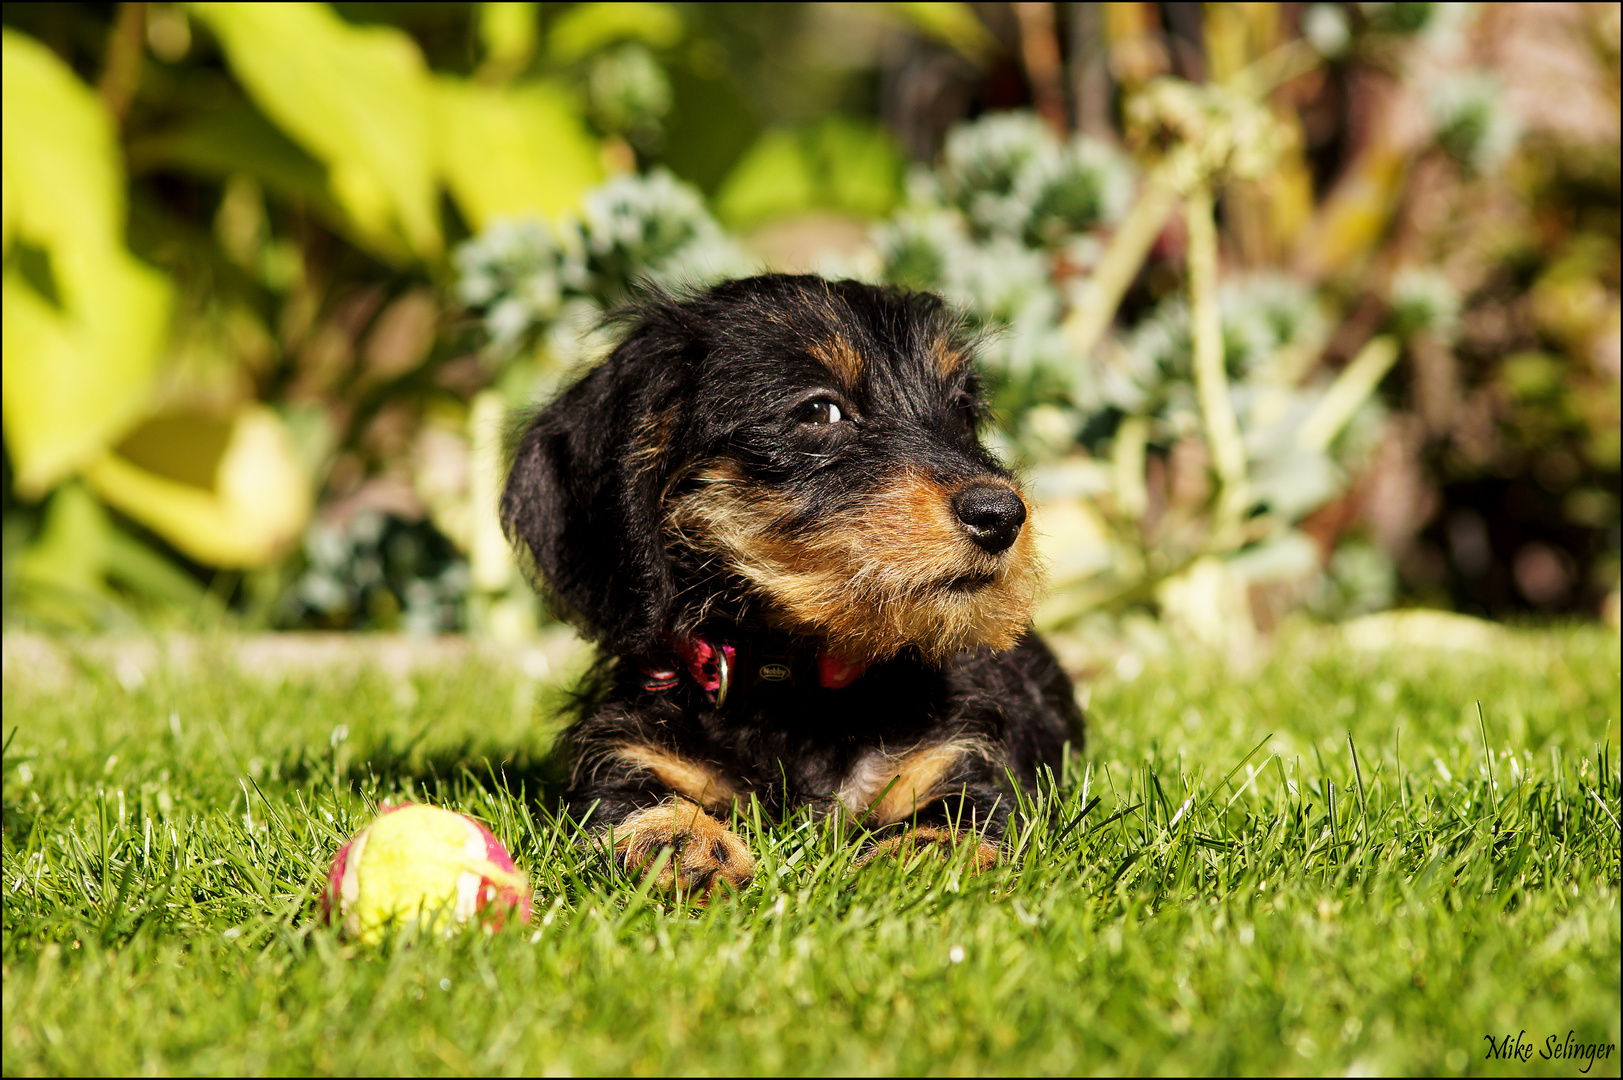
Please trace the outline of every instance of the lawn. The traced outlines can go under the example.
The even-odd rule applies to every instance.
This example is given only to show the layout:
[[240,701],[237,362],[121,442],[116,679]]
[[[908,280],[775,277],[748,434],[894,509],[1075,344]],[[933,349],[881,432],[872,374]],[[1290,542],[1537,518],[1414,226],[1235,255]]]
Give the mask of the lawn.
[[[67,667],[16,660],[4,679],[4,1069],[7,1074],[122,1073],[1522,1073],[1619,1074],[1619,642],[1611,629],[1507,630],[1483,650],[1357,649],[1334,630],[1297,631],[1252,672],[1189,653],[1111,665],[1085,682],[1091,742],[1053,789],[1025,806],[1013,859],[984,876],[934,859],[856,867],[857,842],[825,821],[739,822],[760,857],[757,881],[737,899],[694,911],[638,892],[552,815],[547,752],[561,686],[516,664],[469,654],[404,675],[337,665],[245,672],[221,641],[181,665],[145,664],[66,647]],[[411,795],[488,821],[532,876],[537,919],[494,933],[353,947],[317,921],[315,895],[328,858],[383,800]],[[1528,1060],[1490,1060],[1486,1037],[1518,1036],[1534,1048]],[[1573,1042],[1612,1046],[1603,1059],[1542,1056]]]

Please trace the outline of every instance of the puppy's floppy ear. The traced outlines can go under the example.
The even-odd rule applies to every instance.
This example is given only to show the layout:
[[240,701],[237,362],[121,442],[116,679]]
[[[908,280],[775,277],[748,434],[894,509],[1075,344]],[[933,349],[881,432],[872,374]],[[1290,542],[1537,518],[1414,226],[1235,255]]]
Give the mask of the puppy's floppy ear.
[[614,351],[609,358],[537,415],[518,443],[501,502],[502,526],[522,557],[527,552],[563,612],[607,650],[624,655],[647,651],[661,643],[674,596],[673,573],[664,542],[660,495],[683,386],[682,342],[643,324]]

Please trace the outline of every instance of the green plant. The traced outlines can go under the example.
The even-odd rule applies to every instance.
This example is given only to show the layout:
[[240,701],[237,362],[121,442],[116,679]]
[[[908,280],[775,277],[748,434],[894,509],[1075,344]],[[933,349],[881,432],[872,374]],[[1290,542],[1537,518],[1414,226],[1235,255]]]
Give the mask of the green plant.
[[[1609,8],[1574,8],[1532,29],[1519,8],[1312,4],[1294,26],[1291,9],[1215,5],[1155,20],[1152,8],[1022,8],[1013,23],[957,5],[578,5],[372,6],[184,4],[6,8],[5,451],[6,619],[86,627],[142,619],[316,619],[310,609],[275,601],[304,575],[307,524],[344,524],[358,508],[437,533],[470,565],[466,627],[533,623],[488,511],[499,407],[545,395],[565,366],[603,344],[581,333],[641,273],[694,280],[778,264],[941,288],[983,326],[1005,450],[1032,468],[1048,510],[1060,621],[1222,593],[1228,621],[1267,624],[1306,597],[1327,615],[1389,598],[1490,612],[1595,610],[1616,601],[1617,523],[1617,22]],[[465,319],[452,252],[472,233],[481,245],[528,220],[565,282],[466,296],[480,319]],[[50,542],[55,498],[72,488],[102,505],[91,558]],[[585,249],[586,192],[642,201],[609,211]],[[1323,403],[1299,455],[1279,424]],[[1028,91],[1039,109],[966,116]],[[645,233],[605,241],[616,215]],[[898,144],[933,167],[906,168]],[[1354,125],[1346,102],[1373,110]]]

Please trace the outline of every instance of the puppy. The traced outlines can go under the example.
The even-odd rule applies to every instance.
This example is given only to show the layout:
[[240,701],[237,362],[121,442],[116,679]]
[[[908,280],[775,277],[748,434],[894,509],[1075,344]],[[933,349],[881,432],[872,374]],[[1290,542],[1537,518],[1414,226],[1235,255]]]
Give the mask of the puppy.
[[614,352],[536,416],[519,439],[501,504],[505,530],[559,608],[599,645],[600,658],[566,738],[572,764],[567,806],[607,836],[624,868],[638,874],[671,848],[658,885],[697,896],[750,881],[754,857],[725,821],[753,796],[770,815],[808,805],[869,830],[871,854],[970,843],[981,868],[998,860],[1015,783],[1034,784],[1040,765],[1058,771],[1066,742],[1081,746],[1082,722],[1069,679],[1028,624],[1041,584],[1025,499],[1011,474],[979,443],[980,389],[963,328],[937,297],[808,276],[770,275],[729,282],[687,299],[656,297],[625,316],[630,328]]

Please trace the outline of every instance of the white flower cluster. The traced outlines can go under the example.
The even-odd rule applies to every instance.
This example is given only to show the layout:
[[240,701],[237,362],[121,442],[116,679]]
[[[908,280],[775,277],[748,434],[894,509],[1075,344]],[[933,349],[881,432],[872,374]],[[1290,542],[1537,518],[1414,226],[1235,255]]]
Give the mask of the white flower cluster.
[[727,237],[708,210],[700,192],[661,168],[645,176],[622,175],[587,193],[578,227],[590,273],[596,278],[600,291],[607,299],[617,299],[637,279],[668,287],[708,282],[745,271],[749,261]]
[[[1259,274],[1229,279],[1218,288],[1225,363],[1230,377],[1239,385],[1252,377],[1272,378],[1275,361],[1288,349],[1323,339],[1327,318],[1310,290],[1294,279],[1278,274]],[[1129,413],[1155,412],[1190,386],[1192,350],[1188,302],[1181,295],[1164,300],[1131,330],[1117,336],[1118,346],[1088,389],[1092,392],[1082,404],[1092,408],[1116,408]]]
[[459,299],[481,315],[495,356],[511,356],[525,341],[543,333],[559,358],[571,361],[579,351],[580,336],[596,324],[603,310],[623,301],[638,282],[671,289],[702,284],[742,272],[748,261],[711,217],[700,194],[662,169],[645,176],[617,176],[586,195],[580,217],[554,227],[537,220],[498,223],[456,249]]
[[367,508],[341,521],[315,521],[304,536],[305,571],[294,588],[283,597],[280,618],[287,625],[319,624],[351,627],[397,628],[413,634],[434,634],[456,630],[464,625],[464,605],[470,586],[469,566],[446,539],[425,522],[410,522]]
[[874,234],[886,280],[939,292],[988,331],[979,355],[999,383],[1000,408],[1032,430],[1016,433],[1035,450],[1058,446],[1067,427],[1073,432],[1081,419],[1070,406],[1078,370],[1059,324],[1066,308],[1065,276],[1090,268],[1102,249],[1094,231],[1119,219],[1131,198],[1135,171],[1125,155],[1084,138],[1062,141],[1040,120],[1027,113],[999,113],[957,128],[949,135],[939,171],[916,171],[910,178],[908,204]]
[[1394,273],[1389,292],[1394,329],[1405,336],[1417,332],[1430,332],[1445,340],[1451,340],[1457,330],[1462,299],[1457,289],[1439,272],[1433,269],[1411,266]]
[[982,120],[956,128],[948,137],[939,174],[941,200],[960,209],[977,236],[1016,238],[1029,247],[1048,247],[1121,217],[1131,196],[1132,174],[1125,158],[1103,145],[1081,136],[1063,143],[1042,120],[1028,112],[993,113]]
[[1520,125],[1504,95],[1498,79],[1485,71],[1466,71],[1451,76],[1440,82],[1427,97],[1427,105],[1435,131],[1438,145],[1470,174],[1489,173],[1512,154],[1520,137]]
[[627,43],[595,57],[587,81],[588,101],[594,118],[604,130],[629,134],[635,141],[647,141],[659,134],[661,122],[672,106],[672,89],[663,67],[646,47],[636,43]]

